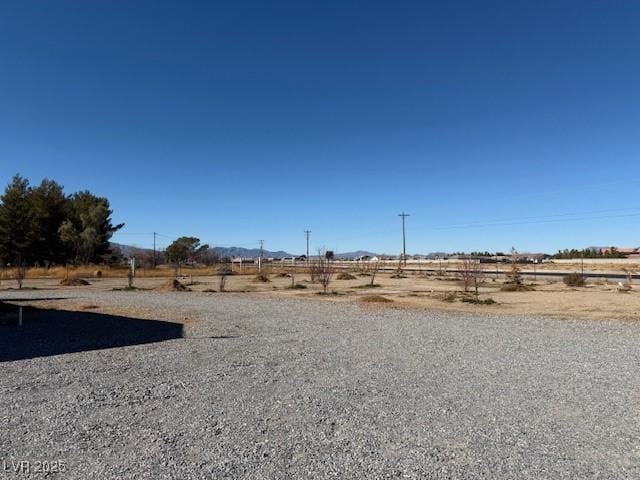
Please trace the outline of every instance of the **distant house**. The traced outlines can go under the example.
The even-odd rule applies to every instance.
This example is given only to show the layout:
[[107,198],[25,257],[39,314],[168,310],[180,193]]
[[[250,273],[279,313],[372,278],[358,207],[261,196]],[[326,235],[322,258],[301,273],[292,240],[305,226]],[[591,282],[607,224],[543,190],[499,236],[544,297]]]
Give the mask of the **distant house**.
[[247,263],[253,263],[257,260],[251,257],[234,257],[236,258],[232,258],[231,262],[234,263],[240,263],[238,264]]
[[541,263],[546,259],[550,257],[550,255],[542,253],[520,253],[518,255],[521,260],[530,263]]

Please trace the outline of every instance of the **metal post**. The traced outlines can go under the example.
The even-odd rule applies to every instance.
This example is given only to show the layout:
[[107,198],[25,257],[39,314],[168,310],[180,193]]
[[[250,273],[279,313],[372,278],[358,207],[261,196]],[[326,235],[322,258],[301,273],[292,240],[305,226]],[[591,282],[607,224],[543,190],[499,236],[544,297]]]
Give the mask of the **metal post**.
[[306,230],[304,231],[306,238],[306,261],[308,264],[309,260],[309,239],[311,232],[310,230]]
[[18,326],[21,327],[22,327],[23,323],[23,307],[21,306],[19,307],[18,322]]
[[398,214],[402,219],[403,243],[403,261],[405,267],[406,265],[406,241],[405,222],[405,218],[409,216],[410,215],[403,212],[400,214]]
[[156,248],[156,240],[157,232],[153,232],[153,263],[154,269],[157,265]]

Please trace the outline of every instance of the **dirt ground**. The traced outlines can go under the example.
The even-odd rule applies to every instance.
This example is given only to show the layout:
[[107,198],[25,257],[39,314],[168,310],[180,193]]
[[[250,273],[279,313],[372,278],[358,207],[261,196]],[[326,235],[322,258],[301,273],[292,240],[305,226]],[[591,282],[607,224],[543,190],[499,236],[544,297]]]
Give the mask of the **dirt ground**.
[[[284,274],[270,274],[267,281],[261,281],[254,275],[231,275],[226,277],[225,292],[220,293],[220,279],[216,276],[196,276],[180,278],[180,282],[191,290],[179,293],[183,295],[263,295],[301,299],[318,298],[334,302],[372,302],[373,308],[402,308],[516,314],[572,319],[619,320],[640,320],[640,288],[636,285],[630,293],[617,292],[617,282],[607,282],[603,280],[588,280],[585,287],[578,288],[568,287],[560,280],[539,279],[536,283],[528,283],[533,290],[524,292],[504,292],[500,290],[502,279],[487,278],[484,286],[480,290],[479,300],[494,300],[494,304],[472,304],[464,302],[464,298],[474,298],[471,293],[465,294],[460,281],[451,277],[408,275],[404,278],[394,278],[388,273],[375,275],[375,287],[369,287],[370,277],[352,273],[356,278],[352,280],[339,280],[334,276],[329,286],[327,295],[321,295],[322,287],[317,283],[312,283],[308,274],[296,274],[295,283],[299,288],[292,288],[292,279]],[[80,291],[87,289],[112,290],[126,288],[127,282],[126,278],[88,278],[92,285],[71,287]],[[143,290],[168,291],[166,278],[145,278],[136,278],[134,286]],[[50,289],[69,288],[60,286],[58,279],[27,279],[24,288]],[[78,298],[78,301],[66,300],[56,307],[101,311],[101,305],[90,305]],[[16,289],[15,282],[5,280],[0,290]],[[379,305],[376,301],[376,295],[392,301]],[[144,317],[146,312],[125,312]],[[123,313],[114,308],[110,308],[109,313]],[[56,306],[57,302],[53,299],[48,306]]]

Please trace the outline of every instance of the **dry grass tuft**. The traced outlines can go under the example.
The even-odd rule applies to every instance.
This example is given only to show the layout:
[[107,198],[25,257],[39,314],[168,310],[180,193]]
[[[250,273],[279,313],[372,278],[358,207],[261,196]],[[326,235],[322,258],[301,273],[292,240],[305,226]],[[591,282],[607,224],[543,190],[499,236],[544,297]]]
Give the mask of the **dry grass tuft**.
[[269,277],[265,274],[259,274],[254,277],[254,281],[259,282],[264,282],[262,283],[270,282],[270,281]]

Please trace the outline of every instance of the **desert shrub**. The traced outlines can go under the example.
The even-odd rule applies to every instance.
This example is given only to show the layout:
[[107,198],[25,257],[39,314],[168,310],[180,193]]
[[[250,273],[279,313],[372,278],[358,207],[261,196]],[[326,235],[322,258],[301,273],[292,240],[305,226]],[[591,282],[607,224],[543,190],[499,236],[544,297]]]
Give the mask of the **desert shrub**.
[[270,281],[269,277],[265,274],[259,274],[254,277],[254,281],[259,282],[265,282],[263,283],[270,282]]
[[442,300],[448,303],[451,303],[455,301],[456,297],[455,293],[449,292],[445,294]]
[[586,285],[585,278],[580,274],[575,272],[564,276],[563,281],[567,286],[574,287],[583,287]]
[[534,290],[533,287],[525,285],[522,279],[520,269],[517,263],[517,252],[512,247],[512,261],[509,270],[505,274],[507,279],[505,283],[500,288],[501,291],[510,292],[529,291]]
[[307,286],[303,284],[299,283],[297,283],[292,286],[291,286],[287,288],[294,289],[307,289]]

